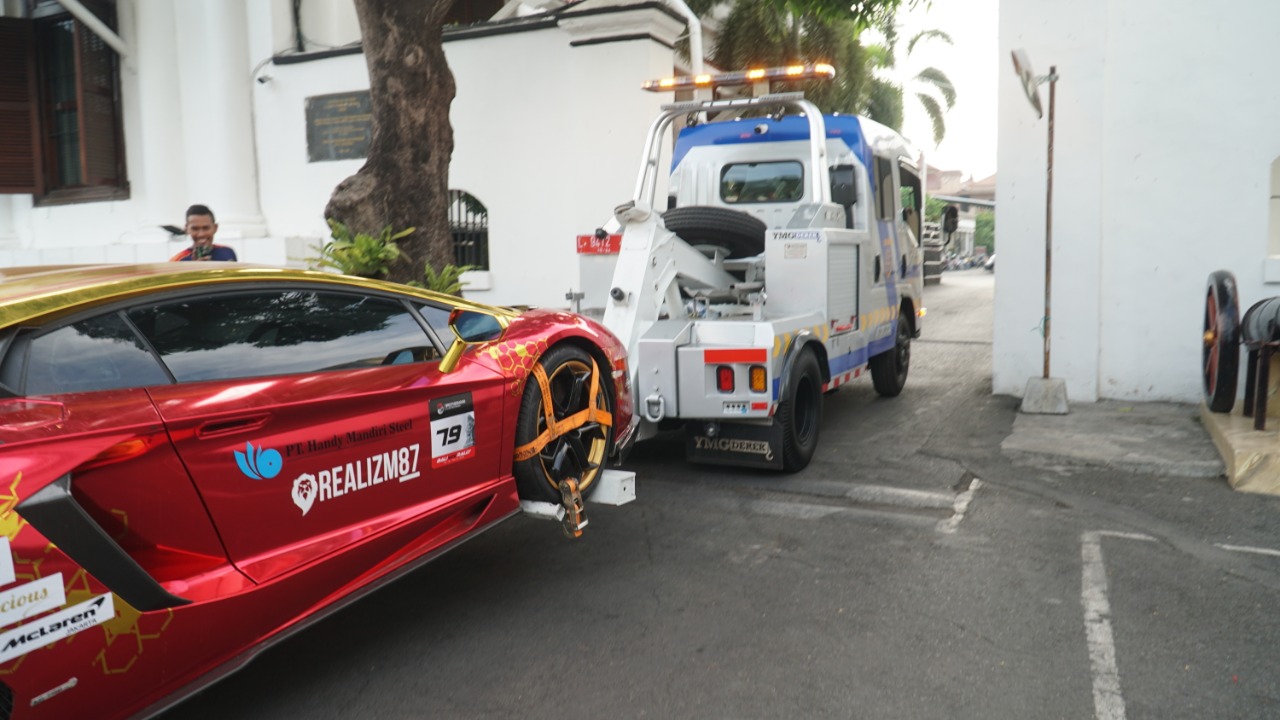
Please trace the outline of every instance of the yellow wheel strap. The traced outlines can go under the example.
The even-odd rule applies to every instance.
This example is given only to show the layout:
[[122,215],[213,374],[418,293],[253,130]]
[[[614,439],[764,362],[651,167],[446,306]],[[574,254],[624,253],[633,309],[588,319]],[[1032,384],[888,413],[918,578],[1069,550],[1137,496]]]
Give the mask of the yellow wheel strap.
[[514,460],[520,462],[536,456],[551,441],[572,430],[576,429],[589,422],[595,421],[605,428],[607,433],[612,424],[611,413],[596,407],[599,393],[599,374],[596,362],[592,359],[592,373],[587,408],[558,421],[555,420],[553,400],[549,380],[541,364],[536,362],[533,367],[533,373],[541,391],[543,412],[547,420],[547,428],[534,440],[516,449]]

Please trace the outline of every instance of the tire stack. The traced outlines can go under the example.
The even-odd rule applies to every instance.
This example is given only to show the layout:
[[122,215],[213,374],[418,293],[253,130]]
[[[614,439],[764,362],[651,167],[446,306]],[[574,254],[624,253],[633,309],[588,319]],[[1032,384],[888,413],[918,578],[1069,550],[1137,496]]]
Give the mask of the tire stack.
[[940,231],[938,223],[926,222],[922,230],[923,236],[922,240],[924,265],[924,286],[940,284],[944,265],[944,250],[945,244]]

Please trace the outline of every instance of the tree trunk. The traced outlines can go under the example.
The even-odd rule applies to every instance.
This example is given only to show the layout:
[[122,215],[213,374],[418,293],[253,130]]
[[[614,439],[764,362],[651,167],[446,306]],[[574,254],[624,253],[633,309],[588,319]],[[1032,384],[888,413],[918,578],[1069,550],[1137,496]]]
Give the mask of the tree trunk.
[[455,0],[355,0],[370,81],[372,117],[372,138],[366,163],[356,174],[342,181],[335,189],[325,209],[325,216],[343,222],[355,232],[377,233],[389,224],[395,232],[412,226],[416,231],[398,242],[404,256],[392,267],[388,278],[396,281],[421,280],[424,262],[440,268],[453,262],[454,257],[448,221],[448,169],[454,144],[448,111],[455,94],[455,81],[447,65],[442,44],[442,23]]

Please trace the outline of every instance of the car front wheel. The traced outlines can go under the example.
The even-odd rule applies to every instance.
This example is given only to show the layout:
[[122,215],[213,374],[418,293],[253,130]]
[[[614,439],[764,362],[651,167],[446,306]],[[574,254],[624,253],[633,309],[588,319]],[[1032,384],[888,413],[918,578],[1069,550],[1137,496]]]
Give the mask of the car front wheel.
[[561,501],[559,483],[568,478],[577,478],[579,491],[586,493],[603,471],[612,439],[612,404],[611,387],[594,360],[584,349],[570,345],[558,345],[541,357],[526,382],[517,421],[514,472],[519,496],[526,500],[557,503]]

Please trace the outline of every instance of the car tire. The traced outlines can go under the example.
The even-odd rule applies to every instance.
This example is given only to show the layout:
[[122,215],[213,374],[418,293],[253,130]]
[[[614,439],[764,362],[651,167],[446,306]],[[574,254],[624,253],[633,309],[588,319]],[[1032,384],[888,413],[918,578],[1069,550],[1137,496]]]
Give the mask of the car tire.
[[667,210],[662,216],[666,228],[691,245],[702,247],[706,246],[724,248],[726,258],[742,258],[758,255],[765,250],[765,235],[767,227],[763,221],[745,212],[724,208],[705,206],[687,206]]
[[782,450],[783,470],[787,472],[798,472],[809,464],[816,450],[819,438],[823,404],[822,379],[816,355],[810,351],[802,351],[791,370],[783,398],[778,406],[777,417],[782,426],[783,444]]
[[[552,401],[552,422],[548,422],[541,384],[532,373],[527,378],[517,418],[515,446],[517,450],[536,442],[551,425],[588,408],[593,372],[597,375],[596,408],[611,414],[613,403],[612,389],[607,373],[601,371],[589,353],[577,346],[561,344],[546,352],[538,361],[547,378]],[[584,423],[561,434],[548,437],[546,443],[527,459],[514,461],[513,470],[520,498],[530,501],[560,503],[559,480],[555,467],[557,453],[568,453],[564,474],[578,478],[579,491],[585,493],[599,477],[611,452],[613,439],[612,424],[589,419]]]
[[876,392],[883,397],[894,397],[900,394],[905,386],[909,370],[910,356],[911,332],[909,321],[900,315],[895,323],[895,342],[893,348],[871,358],[869,364],[873,382]]
[[1202,368],[1204,400],[1211,412],[1228,413],[1233,409],[1236,395],[1240,357],[1240,316],[1236,281],[1232,273],[1221,270],[1212,273],[1208,279],[1206,292],[1202,358]]

